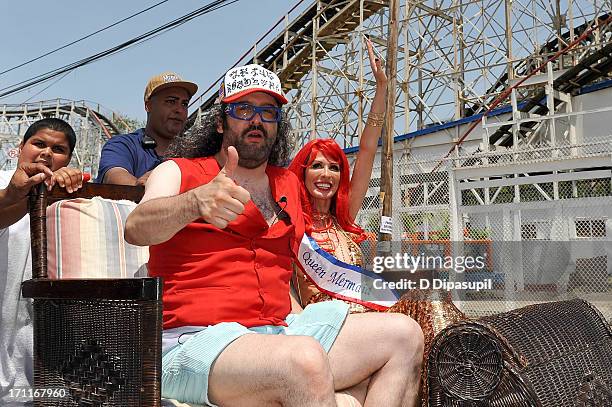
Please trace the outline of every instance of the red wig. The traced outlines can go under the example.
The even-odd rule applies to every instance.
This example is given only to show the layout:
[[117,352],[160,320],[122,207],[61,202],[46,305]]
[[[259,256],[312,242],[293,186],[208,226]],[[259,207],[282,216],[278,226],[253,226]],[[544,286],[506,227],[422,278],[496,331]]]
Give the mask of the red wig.
[[337,143],[331,139],[316,139],[311,141],[301,148],[292,161],[288,168],[291,171],[297,176],[300,181],[300,192],[306,224],[306,233],[311,234],[313,229],[312,222],[312,214],[311,197],[305,186],[305,171],[312,163],[320,151],[327,159],[335,161],[340,164],[340,182],[336,193],[332,200],[330,211],[336,218],[340,226],[344,230],[357,235],[356,242],[361,242],[366,238],[364,230],[355,224],[349,213],[350,177],[349,164],[345,154]]

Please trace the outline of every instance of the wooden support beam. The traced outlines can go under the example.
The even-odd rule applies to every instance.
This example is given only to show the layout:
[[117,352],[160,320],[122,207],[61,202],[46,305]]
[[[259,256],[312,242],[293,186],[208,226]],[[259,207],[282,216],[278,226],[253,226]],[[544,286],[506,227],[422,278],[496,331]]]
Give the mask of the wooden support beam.
[[[399,27],[398,22],[400,5],[398,0],[390,0],[389,5],[389,10],[388,43],[386,61],[386,73],[388,80],[385,115],[385,119],[382,131],[381,177],[381,190],[380,194],[382,201],[382,217],[392,217],[393,167],[393,145],[396,87],[397,59],[397,49],[399,33]],[[380,233],[379,246],[378,250],[381,255],[389,255],[391,251],[391,244],[392,234],[386,233]]]

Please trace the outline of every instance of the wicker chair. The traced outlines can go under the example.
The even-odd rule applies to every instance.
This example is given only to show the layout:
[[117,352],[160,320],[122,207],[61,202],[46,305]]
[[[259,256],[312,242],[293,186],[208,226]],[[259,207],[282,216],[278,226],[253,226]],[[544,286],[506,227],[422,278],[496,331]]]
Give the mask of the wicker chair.
[[585,301],[577,299],[568,301],[538,304],[474,321],[463,321],[447,327],[435,338],[428,362],[429,407],[489,406],[502,407],[545,407],[584,406],[595,407],[612,406],[612,330],[599,311]]
[[34,397],[34,406],[160,406],[161,346],[161,282],[155,278],[130,279],[64,280],[47,279],[46,234],[46,207],[51,202],[68,198],[89,198],[96,196],[112,199],[128,199],[137,202],[142,198],[143,188],[134,187],[86,184],[81,190],[71,194],[56,187],[49,195],[44,187],[34,188],[30,195],[29,208],[31,228],[33,278],[22,285],[23,297],[33,298],[34,316],[34,386],[38,389],[54,388],[59,390],[53,397],[45,391],[42,397]]

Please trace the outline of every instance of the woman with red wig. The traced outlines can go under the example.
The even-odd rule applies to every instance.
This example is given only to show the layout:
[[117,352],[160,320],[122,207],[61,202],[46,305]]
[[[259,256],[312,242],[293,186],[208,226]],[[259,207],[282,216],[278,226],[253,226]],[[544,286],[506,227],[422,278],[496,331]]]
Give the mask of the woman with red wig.
[[[339,145],[333,139],[315,139],[306,144],[297,154],[288,168],[295,173],[301,182],[301,195],[306,223],[306,233],[313,238],[319,247],[345,263],[363,267],[363,256],[358,244],[366,238],[364,231],[354,221],[366,195],[383,122],[387,84],[387,79],[380,60],[374,56],[373,47],[369,39],[366,44],[373,73],[376,80],[376,91],[360,142],[352,177],[350,173],[348,160]],[[301,270],[297,270],[294,282],[297,293],[302,306],[312,303],[330,299],[327,294],[320,292]],[[364,312],[366,308],[359,304],[351,303],[351,311]]]

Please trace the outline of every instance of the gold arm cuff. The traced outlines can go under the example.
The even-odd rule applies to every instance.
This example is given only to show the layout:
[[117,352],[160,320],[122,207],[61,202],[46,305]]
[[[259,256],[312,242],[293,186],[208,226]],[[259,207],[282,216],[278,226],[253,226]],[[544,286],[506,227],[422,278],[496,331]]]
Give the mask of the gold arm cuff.
[[385,113],[383,112],[379,113],[371,112],[368,114],[368,118],[371,118],[375,120],[384,120]]
[[368,117],[366,122],[366,126],[367,125],[374,127],[382,127],[384,120],[380,119],[375,119],[371,117]]

